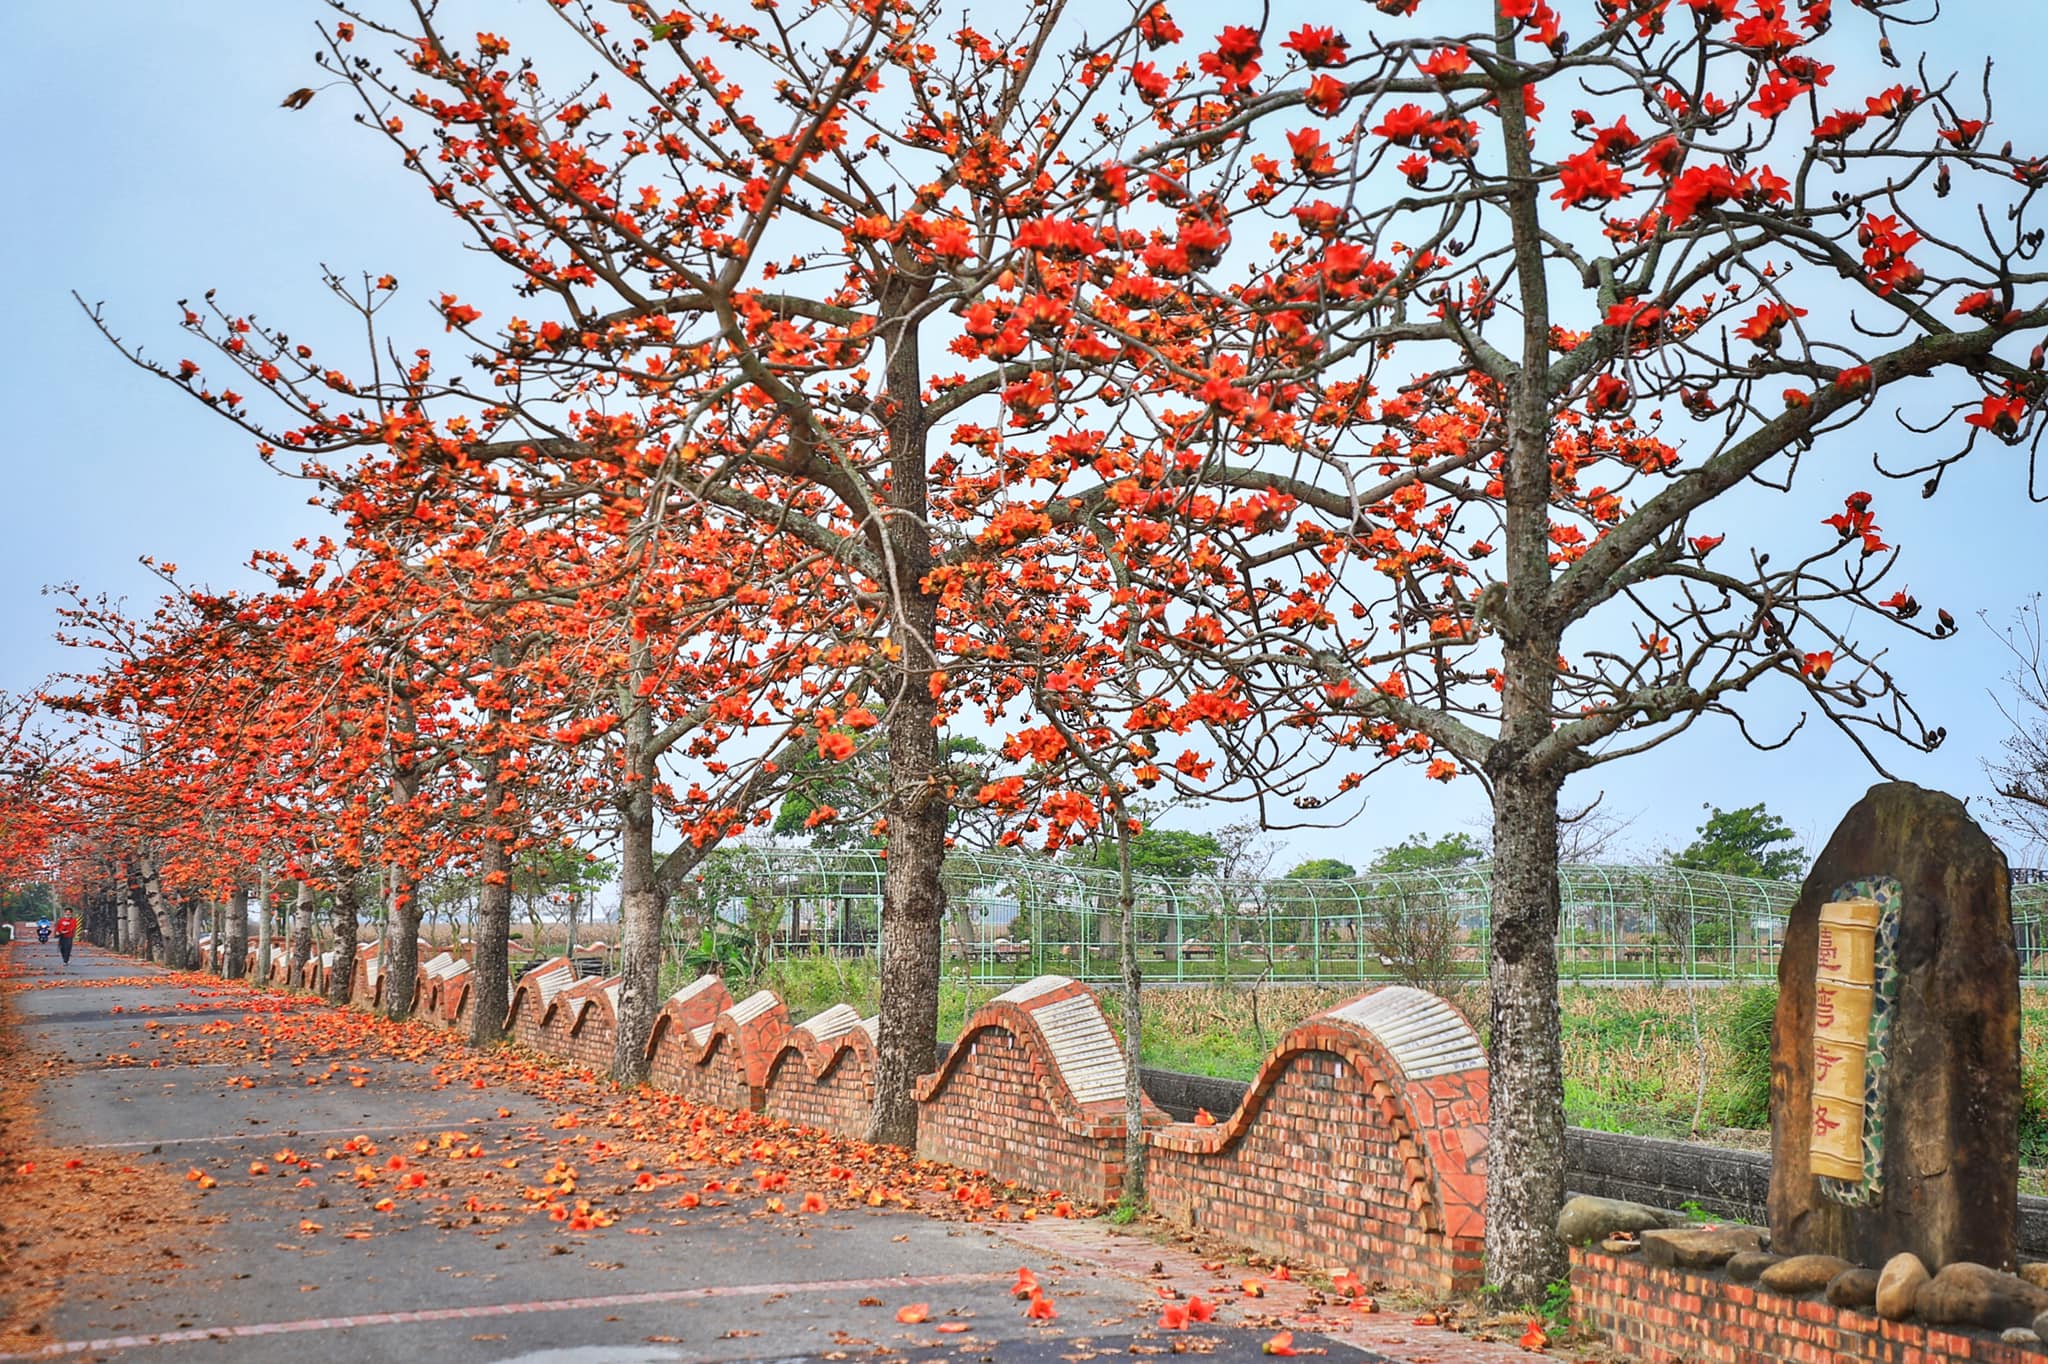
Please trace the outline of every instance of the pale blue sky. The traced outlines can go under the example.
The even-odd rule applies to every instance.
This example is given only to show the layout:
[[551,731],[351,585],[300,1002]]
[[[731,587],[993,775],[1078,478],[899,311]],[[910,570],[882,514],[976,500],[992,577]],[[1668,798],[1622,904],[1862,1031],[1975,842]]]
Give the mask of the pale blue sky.
[[[441,334],[427,305],[443,289],[468,295],[489,279],[397,166],[386,144],[354,127],[341,91],[296,114],[278,107],[286,91],[317,82],[312,24],[325,8],[308,0],[198,0],[175,6],[119,0],[91,12],[35,3],[0,6],[0,106],[15,131],[0,391],[14,424],[7,455],[11,515],[0,537],[0,689],[25,690],[68,659],[53,643],[45,584],[73,580],[147,604],[156,588],[135,557],[151,553],[199,580],[238,585],[247,553],[323,529],[300,488],[262,468],[244,437],[123,360],[97,337],[68,294],[105,301],[119,331],[167,359],[180,355],[175,300],[216,286],[233,305],[286,325],[300,339],[343,341],[348,320],[324,295],[318,267],[397,274],[416,336]],[[1977,612],[1999,626],[2048,576],[2048,509],[2026,503],[2020,453],[1993,447],[1928,505],[1900,486],[1877,487],[1888,537],[1908,550],[1904,579],[1923,603],[1948,606],[1965,626],[1961,637],[1939,646],[1901,637],[1893,662],[1931,723],[1949,727],[1948,746],[1932,757],[1890,753],[1899,775],[1979,799],[1988,788],[1980,764],[2005,731],[1989,695],[2008,663]],[[1690,736],[1644,757],[1591,774],[1615,811],[1637,817],[1629,841],[1644,851],[1685,842],[1706,801],[1727,806],[1765,799],[1816,845],[1873,776],[1846,743],[1816,725],[1784,752],[1752,754],[1726,723],[1705,722]],[[1349,829],[1290,835],[1289,853],[1350,858],[1410,833],[1468,826],[1482,817],[1483,795],[1469,781],[1445,787],[1393,772],[1380,779],[1365,815]],[[1801,525],[1834,509],[1844,491],[1872,484],[1868,453],[1917,439],[1876,419],[1828,452],[1791,509],[1757,497],[1730,507],[1730,515]],[[2035,75],[2019,60],[1995,73],[1999,139],[2048,150],[2048,112]],[[1934,51],[1950,65],[1972,63],[2010,39],[2007,6],[1951,5]],[[1190,33],[1242,18],[1239,6],[1182,2],[1173,9]],[[1762,695],[1752,712],[1782,719],[1798,698]]]

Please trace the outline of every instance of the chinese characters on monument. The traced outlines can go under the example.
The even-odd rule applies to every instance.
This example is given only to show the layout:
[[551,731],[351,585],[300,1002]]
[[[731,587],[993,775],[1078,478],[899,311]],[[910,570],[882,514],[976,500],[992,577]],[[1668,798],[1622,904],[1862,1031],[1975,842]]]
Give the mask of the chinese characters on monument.
[[1875,942],[1881,911],[1875,899],[1859,898],[1825,904],[1821,909],[1816,956],[1814,1012],[1812,1173],[1847,1182],[1861,1181],[1864,1173],[1865,1083],[1875,972]]

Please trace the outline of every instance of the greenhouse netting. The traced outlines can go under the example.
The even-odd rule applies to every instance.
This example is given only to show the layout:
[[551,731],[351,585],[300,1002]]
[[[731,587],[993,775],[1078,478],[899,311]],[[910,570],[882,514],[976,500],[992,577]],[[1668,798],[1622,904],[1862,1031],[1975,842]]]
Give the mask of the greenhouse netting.
[[[1491,867],[1479,862],[1455,868],[1330,880],[1197,878],[1139,880],[1135,900],[1137,938],[1146,978],[1153,983],[1264,979],[1310,982],[1397,979],[1427,983],[1485,976],[1491,917]],[[1558,953],[1561,978],[1584,983],[1757,980],[1771,978],[1797,884],[1651,865],[1568,865],[1561,868],[1562,916]],[[743,847],[720,851],[677,899],[671,953],[686,955],[717,939],[741,943],[757,961],[799,955],[866,956],[878,951],[883,861],[870,851]],[[1117,976],[1118,896],[1114,872],[1020,855],[958,854],[947,860],[945,946],[948,963],[977,981],[997,982],[1051,972],[1099,981]],[[2048,884],[2014,886],[2015,935],[2025,976],[2048,976]]]

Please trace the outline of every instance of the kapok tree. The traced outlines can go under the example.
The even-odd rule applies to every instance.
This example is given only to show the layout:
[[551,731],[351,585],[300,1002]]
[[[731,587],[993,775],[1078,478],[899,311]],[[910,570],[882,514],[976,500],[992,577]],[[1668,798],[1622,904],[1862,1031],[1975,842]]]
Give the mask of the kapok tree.
[[[915,1131],[911,1084],[934,1058],[945,829],[957,792],[941,756],[941,728],[976,686],[1018,694],[998,642],[974,627],[1029,540],[1082,514],[1109,472],[1094,467],[1100,431],[1079,416],[1128,396],[1100,374],[1121,343],[1090,318],[1089,297],[1119,288],[1148,238],[1106,220],[1132,203],[1121,147],[1181,134],[1115,75],[1163,35],[1141,12],[1087,32],[1057,4],[1040,7],[986,35],[944,7],[888,2],[733,22],[700,6],[556,7],[598,77],[558,89],[502,35],[457,32],[429,7],[390,18],[342,9],[326,59],[468,237],[505,265],[517,311],[443,295],[442,322],[474,348],[488,388],[443,375],[424,349],[400,372],[370,366],[350,375],[243,315],[191,313],[187,322],[241,372],[224,383],[194,360],[162,371],[284,454],[380,446],[403,468],[450,464],[586,506],[593,520],[636,515],[653,488],[670,489],[807,550],[835,590],[770,601],[777,632],[834,635],[820,666],[877,669],[873,694],[839,694],[822,684],[798,714],[827,758],[853,751],[847,716],[872,717],[889,761],[883,1003],[873,1135],[901,1142]],[[259,419],[237,389],[247,385],[282,401],[292,420]],[[373,36],[399,42],[395,68],[355,55]],[[1213,225],[1182,224],[1190,252],[1220,249]]]
[[1497,0],[1473,29],[1439,26],[1464,10],[1436,0],[1389,0],[1350,25],[1201,33],[1133,73],[1169,119],[1208,105],[1219,130],[1259,126],[1235,158],[1190,153],[1172,193],[1228,203],[1235,239],[1270,238],[1270,253],[1181,288],[1206,321],[1204,348],[1149,353],[1150,380],[1185,396],[1155,404],[1165,469],[1218,489],[1262,489],[1271,517],[1214,526],[1210,569],[1191,561],[1161,580],[1221,624],[1214,655],[1243,665],[1247,694],[1274,733],[1313,724],[1362,761],[1340,789],[1389,761],[1483,783],[1494,810],[1488,1276],[1510,1300],[1533,1302],[1564,1267],[1552,1229],[1565,1171],[1556,969],[1558,800],[1567,777],[1653,748],[1708,716],[1728,716],[1753,743],[1783,743],[1740,717],[1745,691],[1784,686],[1877,764],[1876,738],[1927,750],[1942,739],[1902,698],[1884,657],[1888,629],[1943,637],[1954,625],[1906,589],[1871,492],[1815,498],[1806,532],[1764,544],[1729,495],[1798,491],[1822,463],[1848,461],[1862,422],[1885,432],[1872,476],[1911,479],[1932,497],[1955,462],[1978,450],[2036,449],[2047,311],[2034,212],[2048,160],[2001,142],[1977,81],[1882,70],[1926,14],[1900,0],[1809,0]]

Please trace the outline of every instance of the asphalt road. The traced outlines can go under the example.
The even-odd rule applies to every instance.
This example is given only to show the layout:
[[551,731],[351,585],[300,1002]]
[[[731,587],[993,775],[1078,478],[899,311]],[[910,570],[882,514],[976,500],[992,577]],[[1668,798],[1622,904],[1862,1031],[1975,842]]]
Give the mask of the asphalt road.
[[[183,1179],[195,1170],[213,1178],[194,1243],[176,1247],[170,1271],[74,1285],[43,1336],[54,1343],[33,1357],[149,1361],[521,1361],[525,1364],[653,1364],[657,1361],[940,1359],[1062,1362],[1194,1350],[1217,1360],[1256,1359],[1272,1327],[1213,1324],[1168,1339],[1156,1332],[1157,1285],[1011,1241],[993,1230],[902,1211],[860,1208],[812,1218],[751,1216],[736,1208],[678,1216],[645,1199],[599,1235],[572,1235],[543,1218],[483,1225],[420,1204],[369,1220],[330,1183],[242,1176],[282,1147],[310,1150],[361,1135],[391,1150],[456,1129],[507,1161],[546,1150],[552,1120],[566,1105],[510,1089],[469,1089],[429,1062],[352,1057],[327,1085],[303,1083],[322,1061],[201,1059],[213,1053],[174,1040],[227,1032],[247,1010],[238,1000],[209,1000],[126,959],[80,947],[62,986],[33,988],[57,975],[57,953],[30,940],[0,950],[20,954],[13,995],[20,1033],[6,1050],[18,1061],[56,1053],[70,1064],[36,1090],[47,1148]],[[1020,1266],[1034,1270],[1059,1310],[1056,1322],[1028,1322],[1009,1291]],[[1300,1338],[1342,1360],[1388,1358],[1341,1341]],[[899,1324],[897,1308],[926,1301],[929,1322]],[[357,1241],[333,1233],[346,1225],[372,1229]],[[947,1321],[968,1324],[959,1335],[936,1332]]]

